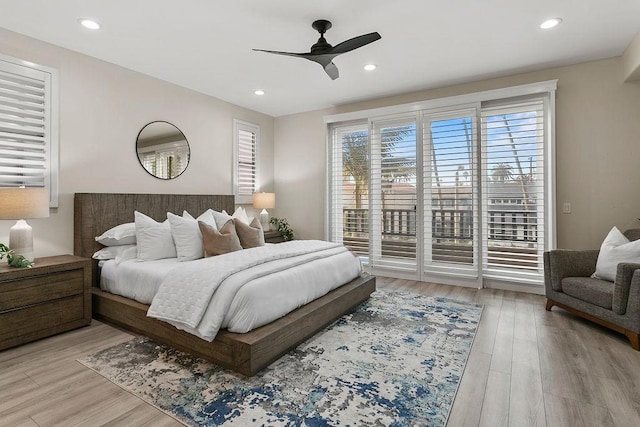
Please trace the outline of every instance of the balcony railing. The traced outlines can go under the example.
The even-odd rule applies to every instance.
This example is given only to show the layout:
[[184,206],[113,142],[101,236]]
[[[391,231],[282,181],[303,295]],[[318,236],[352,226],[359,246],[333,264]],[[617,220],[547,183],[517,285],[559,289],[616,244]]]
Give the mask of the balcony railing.
[[[502,210],[490,209],[488,213],[489,263],[493,260],[502,265],[517,266],[531,266],[531,256],[536,253],[537,235],[537,212],[510,210],[505,206]],[[432,260],[468,263],[473,263],[473,214],[472,210],[456,209],[437,209],[431,211]],[[382,209],[382,255],[391,257],[416,258],[416,211],[412,209]],[[364,255],[368,254],[369,213],[368,209],[350,209],[343,209],[343,242],[354,251]]]

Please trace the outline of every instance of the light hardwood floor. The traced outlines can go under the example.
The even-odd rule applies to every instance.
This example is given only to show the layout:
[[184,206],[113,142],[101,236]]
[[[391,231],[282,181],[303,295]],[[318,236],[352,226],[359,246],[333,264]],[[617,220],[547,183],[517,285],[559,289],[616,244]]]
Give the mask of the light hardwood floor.
[[[640,352],[634,351],[623,336],[573,316],[558,308],[546,313],[542,296],[487,289],[479,290],[396,279],[378,278],[378,288],[397,289],[483,304],[484,310],[471,353],[450,416],[448,426],[549,426],[640,426]],[[137,426],[172,426],[181,424],[78,363],[75,359],[130,339],[130,334],[94,320],[91,326],[0,352],[0,426],[97,426],[104,425]]]

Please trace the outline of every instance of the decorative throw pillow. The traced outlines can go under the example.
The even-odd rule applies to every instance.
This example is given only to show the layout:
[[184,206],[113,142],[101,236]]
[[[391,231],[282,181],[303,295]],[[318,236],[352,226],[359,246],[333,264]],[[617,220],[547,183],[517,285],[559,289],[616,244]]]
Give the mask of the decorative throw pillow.
[[218,230],[219,230],[230,220],[232,220],[232,217],[226,213],[226,211],[219,212],[211,209],[208,210],[211,212],[214,217],[216,224]]
[[98,260],[108,260],[115,259],[119,256],[125,251],[132,248],[136,248],[136,245],[128,245],[108,246],[97,251],[93,254],[92,258]]
[[203,247],[205,257],[215,256],[239,250],[243,250],[232,220],[230,220],[220,228],[220,232],[212,226],[200,221],[198,223],[199,227],[203,237]]
[[250,225],[250,220],[247,214],[245,209],[242,207],[238,207],[231,216],[224,209],[221,214],[232,218],[237,219],[248,225],[249,223]]
[[259,220],[254,217],[250,224],[246,224],[242,221],[236,218],[233,219],[236,230],[238,236],[243,249],[246,249],[265,245],[264,233]]
[[169,212],[167,214],[171,229],[171,233],[176,247],[177,257],[179,262],[199,259],[204,257],[202,240],[203,239],[198,224],[198,220],[217,228],[213,215],[208,209],[195,220],[187,211],[183,211],[182,217]]
[[117,246],[135,244],[136,242],[136,235],[135,222],[121,224],[106,231],[101,235],[95,238],[95,240],[105,246]]
[[162,223],[157,222],[151,218],[135,210],[134,214],[136,231],[137,249],[137,257],[139,261],[148,261],[167,258],[174,258],[177,256],[176,249],[171,233],[171,228],[168,219]]
[[630,241],[614,226],[603,242],[601,246],[597,261],[596,271],[592,277],[613,282],[615,280],[617,269],[617,265],[622,262],[640,263],[640,240]]
[[245,224],[250,224],[250,220],[247,214],[245,209],[242,207],[238,207],[234,212],[232,216],[235,219],[237,219]]

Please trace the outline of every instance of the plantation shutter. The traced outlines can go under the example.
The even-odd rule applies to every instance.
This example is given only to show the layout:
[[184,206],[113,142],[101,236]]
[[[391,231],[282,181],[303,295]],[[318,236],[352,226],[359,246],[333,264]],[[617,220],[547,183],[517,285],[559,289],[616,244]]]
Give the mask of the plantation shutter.
[[140,153],[141,155],[141,162],[144,168],[148,171],[154,176],[158,176],[157,168],[156,163],[156,156],[154,152],[149,152],[151,153]]
[[52,186],[52,174],[51,159],[53,150],[52,141],[52,73],[24,66],[0,59],[0,186],[14,187],[18,186],[43,187],[49,188],[51,201],[54,206],[57,202],[57,195],[55,185]]
[[543,252],[555,246],[554,201],[555,164],[554,153],[555,81],[551,81],[405,105],[341,114],[324,118],[329,125],[328,178],[328,239],[344,244],[360,254],[374,274],[461,285],[499,288],[523,285],[540,288],[543,283]]
[[424,158],[424,195],[425,211],[424,268],[425,273],[441,274],[474,278],[478,277],[477,224],[477,159],[476,152],[477,138],[476,109],[469,109],[437,114],[426,113],[423,118],[424,126],[423,146]]
[[259,136],[259,126],[237,120],[235,122],[235,165],[235,180],[234,185],[235,189],[236,203],[251,203],[253,193],[257,192],[257,148]]
[[370,181],[369,164],[369,135],[367,122],[352,124],[347,124],[331,127],[330,132],[329,151],[329,172],[330,176],[329,207],[330,216],[329,229],[329,240],[343,244],[367,262],[369,258],[369,185]]
[[416,117],[414,113],[411,117],[395,117],[373,120],[371,127],[373,132],[370,139],[371,149],[371,190],[370,205],[371,227],[371,249],[370,264],[375,269],[389,269],[416,272],[417,219],[416,163],[417,159],[416,134]]
[[483,277],[488,278],[510,280],[516,279],[523,282],[541,283],[543,278],[543,253],[545,249],[545,136],[545,106],[542,98],[505,105],[483,105],[482,115],[483,201],[482,205],[483,233]]

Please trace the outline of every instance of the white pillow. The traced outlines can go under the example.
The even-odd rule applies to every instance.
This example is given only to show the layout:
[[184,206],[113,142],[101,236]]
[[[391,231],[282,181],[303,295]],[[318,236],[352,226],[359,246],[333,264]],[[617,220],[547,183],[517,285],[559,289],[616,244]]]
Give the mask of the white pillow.
[[614,282],[617,270],[617,265],[622,262],[640,263],[640,240],[630,241],[614,226],[603,242],[601,246],[597,261],[596,270],[592,277]]
[[245,209],[242,207],[238,207],[232,216],[234,218],[239,220],[248,225],[252,222],[251,221],[247,214]]
[[132,245],[131,247],[125,250],[121,253],[115,258],[115,263],[118,264],[124,261],[137,259],[137,247],[136,245]]
[[[237,219],[241,221],[245,224],[249,225],[251,221],[248,216],[244,208],[242,207],[238,207],[231,216],[231,218]],[[224,210],[223,209],[222,214],[227,216],[229,218],[229,214]]]
[[168,219],[162,223],[157,222],[151,218],[135,210],[134,214],[136,231],[137,249],[137,257],[139,261],[148,261],[169,258],[174,258],[177,256],[176,249],[171,233],[171,228]]
[[209,210],[212,214],[214,217],[217,229],[218,230],[222,229],[223,226],[230,220],[232,220],[232,217],[225,211],[220,212],[210,209]]
[[181,217],[172,213],[167,213],[167,217],[170,223],[171,232],[176,248],[178,262],[187,261],[199,259],[204,257],[203,244],[203,239],[198,224],[199,220],[217,229],[212,211],[208,210],[195,219],[186,211],[183,211],[183,216]]
[[109,246],[101,249],[97,251],[93,254],[92,258],[98,260],[107,260],[114,259],[119,256],[125,251],[131,248],[136,248],[136,245],[131,245]]
[[132,222],[130,223],[121,224],[110,229],[103,233],[101,236],[95,237],[95,240],[105,246],[115,246],[135,244],[136,242],[136,235],[135,224]]

